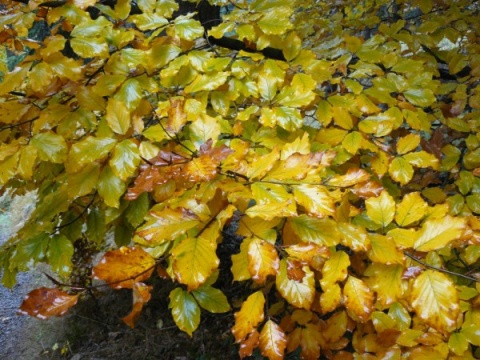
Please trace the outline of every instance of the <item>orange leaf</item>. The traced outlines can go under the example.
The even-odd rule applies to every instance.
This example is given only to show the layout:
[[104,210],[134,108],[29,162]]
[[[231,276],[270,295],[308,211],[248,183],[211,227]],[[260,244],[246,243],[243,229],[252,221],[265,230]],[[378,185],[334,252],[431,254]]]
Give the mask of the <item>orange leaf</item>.
[[133,308],[131,312],[126,316],[122,318],[125,323],[132,328],[134,328],[136,323],[145,303],[146,303],[150,300],[151,296],[150,292],[152,288],[151,286],[148,286],[143,283],[135,283],[133,286]]
[[279,260],[277,252],[273,245],[261,239],[254,237],[249,245],[248,252],[248,269],[254,281],[258,283],[264,283],[269,275],[275,275],[279,268]]
[[183,177],[190,182],[209,181],[215,177],[217,173],[217,169],[221,162],[227,158],[229,154],[233,153],[233,150],[224,145],[218,147],[212,148],[212,141],[211,139],[204,143],[200,148],[198,157],[193,159],[185,166],[183,173]]
[[231,329],[237,343],[239,343],[255,330],[259,323],[263,321],[264,317],[264,311],[265,299],[263,294],[261,291],[257,291],[249,296],[243,303],[240,310],[234,314],[235,320],[235,324]]
[[47,288],[43,287],[31,291],[24,299],[20,307],[19,312],[21,314],[33,316],[40,319],[46,319],[53,316],[62,316],[72,307],[78,302],[78,295],[71,295],[65,292],[55,288]]
[[142,249],[133,247],[132,248],[122,247],[120,249],[106,252],[99,264],[94,267],[92,273],[94,278],[102,280],[115,289],[128,288],[133,288],[137,282],[141,282],[148,279],[151,275],[155,266],[155,259]]
[[286,337],[282,329],[275,323],[271,320],[268,320],[264,326],[260,334],[260,347],[262,355],[266,356],[270,360],[281,360],[284,358],[284,354],[287,343]]
[[318,326],[312,323],[308,323],[303,327],[298,327],[288,335],[288,352],[293,352],[299,345],[301,348],[301,358],[307,360],[315,360],[320,358],[320,343],[323,337],[321,332]]
[[248,338],[241,342],[240,345],[239,354],[241,359],[245,358],[243,357],[251,356],[254,350],[258,347],[259,343],[259,339],[260,335],[257,330],[252,330],[254,331],[249,334]]

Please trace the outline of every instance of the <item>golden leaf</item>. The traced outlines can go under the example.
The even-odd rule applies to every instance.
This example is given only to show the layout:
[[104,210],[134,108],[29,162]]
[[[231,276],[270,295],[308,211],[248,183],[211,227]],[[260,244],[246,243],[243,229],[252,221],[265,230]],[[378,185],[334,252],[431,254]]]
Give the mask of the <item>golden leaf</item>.
[[337,251],[336,253],[332,254],[325,264],[322,270],[322,278],[320,281],[321,286],[324,291],[337,282],[345,280],[348,274],[347,269],[350,265],[350,260],[347,254],[343,251]]
[[248,251],[248,269],[254,281],[261,284],[265,283],[266,280],[269,275],[276,275],[279,268],[279,257],[274,245],[258,238],[254,237],[249,244]]
[[419,231],[418,236],[414,243],[413,248],[418,251],[428,252],[428,251],[440,249],[461,236],[466,227],[465,219],[461,218],[455,218],[447,215],[443,218],[427,220],[422,226],[421,230]]
[[428,206],[421,196],[419,192],[414,192],[406,195],[402,199],[401,203],[397,204],[395,218],[397,224],[402,227],[410,225],[421,219],[425,216]]
[[145,303],[146,303],[150,300],[151,296],[150,292],[153,286],[148,286],[143,283],[135,283],[132,288],[133,292],[133,308],[131,312],[126,316],[122,318],[125,323],[132,328],[134,328],[136,323]]
[[263,294],[261,291],[257,291],[249,296],[242,304],[241,309],[234,314],[235,320],[235,324],[231,329],[237,343],[239,343],[255,330],[258,325],[264,320],[264,311],[265,299]]
[[395,202],[392,196],[388,194],[389,193],[385,190],[376,198],[370,198],[365,201],[366,209],[367,214],[372,221],[379,225],[385,227],[392,222],[395,214]]
[[292,305],[298,308],[302,308],[309,310],[313,302],[315,294],[315,281],[313,271],[307,266],[302,266],[301,278],[295,279],[289,276],[288,267],[290,263],[287,259],[281,259],[279,272],[276,278],[276,285],[277,289],[284,299],[286,300]]
[[457,317],[460,311],[458,293],[452,280],[444,274],[433,270],[425,270],[425,272],[416,278],[413,284],[411,292],[411,305],[419,317],[427,324],[434,328],[438,331],[444,333],[451,332],[455,329]]
[[345,306],[349,315],[356,321],[364,322],[368,321],[373,310],[373,306],[374,294],[370,289],[363,281],[352,276],[349,276],[343,290]]
[[47,288],[43,287],[31,291],[24,299],[20,307],[19,312],[21,314],[29,315],[41,319],[46,319],[53,316],[62,316],[73,306],[78,302],[78,295],[71,295],[65,292],[55,288]]
[[403,296],[405,288],[406,281],[402,280],[402,277],[404,269],[402,265],[387,265],[375,263],[369,266],[364,272],[365,280],[371,289],[376,292],[377,298],[377,302],[381,304],[382,307],[387,307],[393,304]]
[[111,287],[115,289],[128,288],[133,288],[137,282],[142,282],[148,279],[154,271],[155,263],[155,259],[142,249],[138,247],[127,248],[122,246],[120,249],[106,252],[99,263],[93,267],[92,274],[95,279],[103,280]]
[[262,329],[260,336],[260,347],[262,355],[266,356],[270,360],[284,360],[284,354],[287,343],[287,339],[282,329],[275,323],[271,320],[268,320]]

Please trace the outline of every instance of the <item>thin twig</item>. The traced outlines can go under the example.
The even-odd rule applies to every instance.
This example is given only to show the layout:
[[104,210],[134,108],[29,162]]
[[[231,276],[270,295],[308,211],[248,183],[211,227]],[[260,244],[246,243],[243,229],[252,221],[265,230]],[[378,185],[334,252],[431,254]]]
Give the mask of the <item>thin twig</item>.
[[429,269],[437,271],[454,276],[456,276],[475,282],[480,282],[480,280],[473,277],[447,270],[430,265],[424,262],[416,257],[412,254],[407,252],[404,252],[405,255],[414,261],[420,264]]

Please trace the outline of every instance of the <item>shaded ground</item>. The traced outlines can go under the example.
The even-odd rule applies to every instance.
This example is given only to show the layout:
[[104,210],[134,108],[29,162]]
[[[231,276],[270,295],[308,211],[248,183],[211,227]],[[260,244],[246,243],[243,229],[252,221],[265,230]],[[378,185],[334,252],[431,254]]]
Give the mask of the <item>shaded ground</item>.
[[11,291],[0,287],[2,306],[0,314],[0,359],[72,359],[76,360],[97,359],[163,359],[167,360],[202,359],[234,359],[239,357],[229,329],[232,325],[233,317],[232,313],[212,315],[203,312],[201,325],[191,338],[177,329],[168,309],[168,285],[154,292],[152,299],[143,312],[136,328],[132,330],[122,322],[121,318],[130,312],[131,306],[131,292],[127,290],[117,291],[108,291],[95,300],[90,297],[78,304],[71,313],[62,318],[56,318],[45,321],[14,315],[21,301],[21,297],[37,285],[45,284],[45,280],[38,274],[21,274],[19,278],[19,284]]

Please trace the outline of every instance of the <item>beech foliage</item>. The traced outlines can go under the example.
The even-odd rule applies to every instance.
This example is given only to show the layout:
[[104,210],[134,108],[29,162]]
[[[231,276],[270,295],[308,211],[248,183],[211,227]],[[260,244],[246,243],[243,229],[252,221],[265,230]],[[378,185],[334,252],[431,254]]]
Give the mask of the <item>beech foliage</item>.
[[[314,0],[210,0],[223,19],[204,21],[195,12],[206,2],[191,2],[192,12],[179,12],[179,3],[172,0],[63,1],[5,0],[0,10],[1,67],[0,100],[0,187],[15,194],[35,190],[39,199],[30,220],[1,247],[0,260],[4,286],[14,286],[17,274],[40,262],[48,263],[56,276],[53,287],[33,290],[21,305],[21,312],[41,318],[62,315],[101,280],[114,289],[133,289],[132,312],[122,319],[132,328],[150,297],[153,276],[177,284],[169,296],[169,308],[179,329],[191,335],[199,325],[203,313],[234,312],[233,336],[243,359],[258,349],[268,359],[280,359],[297,350],[303,359],[468,359],[479,358],[480,334],[480,86],[479,4],[475,1],[427,0],[328,1]],[[105,253],[92,272],[93,286],[68,286],[75,246],[83,238]],[[225,270],[230,272],[234,282],[245,282],[245,293],[230,300],[215,283]],[[217,246],[232,239],[224,231],[233,228],[241,241],[230,256],[231,269],[222,268]]]

